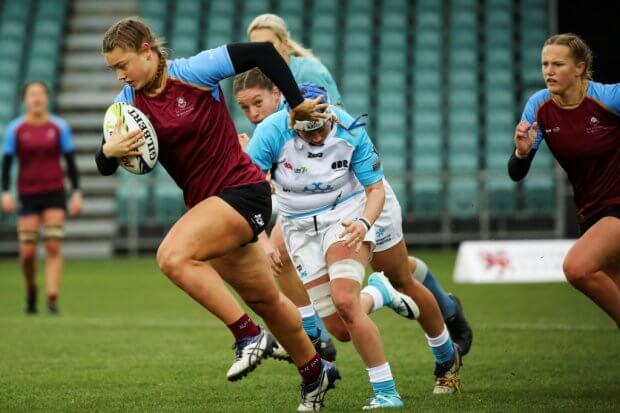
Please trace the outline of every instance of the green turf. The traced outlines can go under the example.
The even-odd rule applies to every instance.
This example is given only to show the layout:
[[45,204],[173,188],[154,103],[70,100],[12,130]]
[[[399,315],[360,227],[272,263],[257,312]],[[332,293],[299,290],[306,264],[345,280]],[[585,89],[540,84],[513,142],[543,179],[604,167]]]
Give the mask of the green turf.
[[[107,261],[68,261],[60,300],[62,315],[57,317],[47,315],[27,316],[23,314],[23,285],[15,260],[0,262],[0,411],[164,411],[237,412],[294,411],[299,397],[298,377],[291,365],[269,359],[243,381],[229,384],[224,377],[232,359],[232,339],[227,330],[162,276],[152,259],[128,260],[119,259]],[[407,411],[620,411],[620,342],[617,329],[597,307],[566,284],[517,285],[455,285],[449,280],[454,260],[454,252],[423,252],[419,253],[440,277],[445,287],[459,294],[476,334],[471,354],[466,357],[462,373],[463,393],[457,396],[432,396],[433,362],[419,326],[384,309],[373,316],[382,332],[388,357]],[[327,398],[326,411],[358,411],[370,393],[366,372],[350,344],[339,344],[338,366],[344,378]]]

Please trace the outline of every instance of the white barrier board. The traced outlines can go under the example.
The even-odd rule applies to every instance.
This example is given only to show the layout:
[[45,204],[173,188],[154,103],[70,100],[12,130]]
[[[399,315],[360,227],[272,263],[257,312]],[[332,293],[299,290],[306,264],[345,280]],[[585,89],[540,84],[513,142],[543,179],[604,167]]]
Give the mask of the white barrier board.
[[468,283],[525,283],[548,282],[561,282],[566,280],[562,270],[563,259],[576,240],[524,240],[522,241],[465,241],[459,247],[453,276],[455,282]]

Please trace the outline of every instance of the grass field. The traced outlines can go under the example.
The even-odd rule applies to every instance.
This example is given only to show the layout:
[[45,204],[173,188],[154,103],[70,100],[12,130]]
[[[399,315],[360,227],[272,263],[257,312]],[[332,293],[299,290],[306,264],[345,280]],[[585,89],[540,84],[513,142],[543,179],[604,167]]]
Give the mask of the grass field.
[[[231,334],[159,273],[153,258],[151,259],[67,262],[60,302],[62,314],[57,317],[47,315],[27,316],[23,313],[23,284],[15,261],[0,261],[0,411],[90,411],[165,411],[238,412],[295,411],[299,398],[299,380],[294,369],[285,363],[269,359],[243,381],[229,384],[224,376],[233,358]],[[620,411],[620,336],[611,321],[587,299],[565,284],[517,285],[454,285],[450,280],[454,259],[454,252],[423,251],[418,253],[438,274],[446,288],[460,295],[475,332],[474,344],[462,370],[463,393],[456,396],[432,396],[433,361],[419,326],[384,309],[373,316],[382,332],[389,361],[408,411],[592,411]],[[327,397],[326,411],[358,411],[371,393],[364,368],[350,344],[339,344],[338,363],[343,379]],[[38,306],[44,308],[42,295]]]

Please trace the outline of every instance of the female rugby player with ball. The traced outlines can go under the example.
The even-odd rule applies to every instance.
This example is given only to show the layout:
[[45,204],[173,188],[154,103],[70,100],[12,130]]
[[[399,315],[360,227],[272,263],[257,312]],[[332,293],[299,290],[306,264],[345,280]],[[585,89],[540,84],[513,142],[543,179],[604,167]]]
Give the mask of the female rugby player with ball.
[[[240,308],[230,293],[224,293],[223,283],[216,281],[212,290],[209,281],[221,277],[233,287],[250,307],[262,317],[271,331],[290,354],[303,379],[300,411],[320,409],[325,393],[339,376],[335,365],[321,360],[302,328],[299,314],[292,303],[277,290],[266,255],[255,241],[271,215],[271,193],[262,173],[241,149],[233,123],[224,101],[218,81],[257,66],[272,78],[294,108],[291,114],[291,120],[309,120],[321,117],[315,110],[324,108],[315,101],[304,101],[286,64],[270,43],[231,44],[204,51],[190,58],[169,61],[160,41],[145,23],[134,16],[117,22],[106,33],[103,40],[103,53],[107,65],[125,85],[116,100],[133,105],[149,116],[159,139],[159,161],[183,191],[188,212],[176,222],[162,242],[157,253],[158,264],[169,279],[228,325],[236,338],[237,360],[228,375],[230,380],[241,378],[272,351],[273,338],[254,324]],[[135,154],[142,141],[139,132],[112,137],[96,154],[97,167],[104,176],[113,173],[119,164],[115,158]],[[232,319],[231,310],[239,312]]]

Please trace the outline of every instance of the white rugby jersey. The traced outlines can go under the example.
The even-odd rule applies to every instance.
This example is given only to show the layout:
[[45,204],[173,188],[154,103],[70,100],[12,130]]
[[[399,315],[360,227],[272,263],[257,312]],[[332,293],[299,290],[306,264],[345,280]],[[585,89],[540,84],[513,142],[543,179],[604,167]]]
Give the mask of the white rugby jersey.
[[289,125],[289,113],[285,110],[274,113],[262,121],[256,128],[247,150],[252,160],[265,172],[271,169],[281,214],[290,218],[300,218],[317,214],[334,209],[340,204],[365,198],[364,187],[375,183],[383,179],[383,170],[376,150],[364,128],[357,125],[357,120],[338,107],[330,106],[332,112],[339,121],[333,124],[332,131],[321,146],[313,146],[301,139]]

